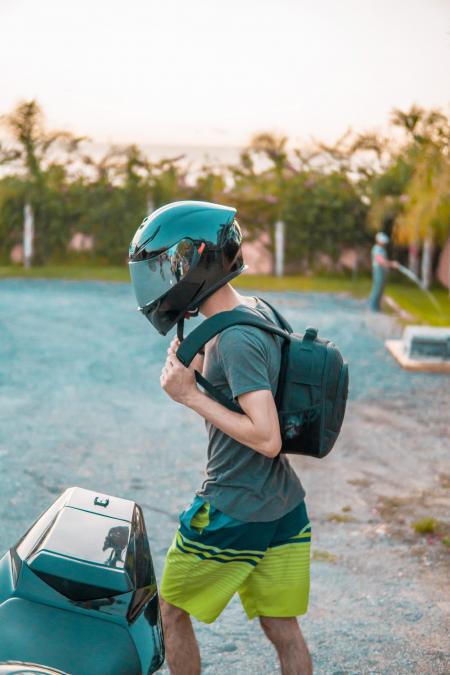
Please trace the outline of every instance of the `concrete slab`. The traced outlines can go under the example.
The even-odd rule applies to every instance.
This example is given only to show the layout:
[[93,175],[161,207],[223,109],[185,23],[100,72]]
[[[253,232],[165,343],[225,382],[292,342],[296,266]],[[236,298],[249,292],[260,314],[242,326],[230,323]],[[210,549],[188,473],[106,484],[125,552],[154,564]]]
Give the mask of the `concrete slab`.
[[402,339],[395,339],[393,340],[386,340],[385,345],[387,349],[402,367],[407,370],[421,372],[444,373],[450,374],[450,361],[440,361],[428,359],[420,360],[412,359],[408,357],[404,350],[404,343]]

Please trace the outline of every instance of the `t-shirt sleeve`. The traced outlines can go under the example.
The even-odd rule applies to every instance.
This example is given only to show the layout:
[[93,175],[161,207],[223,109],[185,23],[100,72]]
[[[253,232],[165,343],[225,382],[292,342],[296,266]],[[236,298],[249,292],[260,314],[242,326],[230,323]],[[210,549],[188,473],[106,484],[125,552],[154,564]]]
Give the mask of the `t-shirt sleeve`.
[[252,391],[265,390],[271,390],[271,385],[268,368],[268,351],[258,330],[239,327],[231,327],[219,335],[218,348],[219,356],[227,381],[232,393],[233,398]]

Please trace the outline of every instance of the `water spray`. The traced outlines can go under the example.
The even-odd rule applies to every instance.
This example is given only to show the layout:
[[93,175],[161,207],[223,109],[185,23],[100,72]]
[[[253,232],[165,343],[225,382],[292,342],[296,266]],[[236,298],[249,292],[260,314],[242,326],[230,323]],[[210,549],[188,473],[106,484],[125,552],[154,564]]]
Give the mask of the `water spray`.
[[417,275],[408,268],[398,263],[395,266],[397,270],[414,283],[425,293],[430,301],[441,316],[443,315],[443,310],[439,303],[430,291],[425,287],[423,283]]

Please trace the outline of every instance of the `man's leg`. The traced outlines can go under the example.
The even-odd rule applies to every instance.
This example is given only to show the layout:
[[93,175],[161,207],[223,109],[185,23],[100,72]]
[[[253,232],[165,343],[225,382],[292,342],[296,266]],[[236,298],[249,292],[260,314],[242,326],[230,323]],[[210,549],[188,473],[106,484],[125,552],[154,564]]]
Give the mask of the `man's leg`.
[[171,675],[200,675],[201,670],[199,649],[194,632],[189,614],[183,610],[166,602],[161,597],[160,601],[165,643],[166,655]]
[[372,290],[369,302],[371,310],[377,312],[381,311],[381,302],[384,290],[386,278],[385,271],[379,266],[373,269],[373,281]]
[[260,617],[260,623],[266,635],[276,649],[280,662],[282,675],[312,675],[312,660],[307,646],[298,624],[297,618],[282,618]]

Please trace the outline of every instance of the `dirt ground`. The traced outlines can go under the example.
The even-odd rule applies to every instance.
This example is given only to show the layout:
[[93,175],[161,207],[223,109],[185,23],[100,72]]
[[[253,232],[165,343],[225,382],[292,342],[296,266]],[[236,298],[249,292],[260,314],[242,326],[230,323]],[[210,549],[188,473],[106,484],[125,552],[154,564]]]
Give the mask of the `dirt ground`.
[[[292,458],[306,489],[313,530],[312,583],[309,612],[301,621],[318,675],[382,674],[387,675],[443,675],[450,672],[450,597],[449,582],[450,536],[450,377],[403,372],[384,349],[384,338],[398,336],[402,330],[391,317],[368,314],[364,302],[341,296],[287,293],[267,295],[300,331],[310,324],[318,326],[320,334],[334,339],[350,362],[351,395],[342,434],[333,453],[327,459]],[[205,454],[204,425],[193,413],[169,401],[159,388],[158,376],[167,345],[136,312],[130,287],[125,284],[5,280],[0,285],[0,553],[4,552],[65,487],[76,485],[133,499],[143,506],[158,578],[181,510],[187,505],[202,479]],[[217,622],[210,626],[196,625],[206,675],[265,675],[279,672],[274,652],[263,636],[256,621],[248,622],[235,598]]]
[[[334,654],[327,648],[328,658],[321,660],[317,673],[410,673],[433,674],[450,672],[449,644],[450,624],[450,594],[449,590],[450,550],[442,541],[450,531],[448,457],[448,399],[446,408],[441,404],[428,411],[419,407],[412,412],[407,404],[351,402],[346,422],[337,452],[327,460],[328,468],[308,460],[293,460],[308,488],[310,514],[315,533],[312,602],[307,621],[322,625],[327,643],[330,639],[336,646]],[[411,525],[430,516],[438,522],[435,533],[418,534]],[[340,648],[349,640],[355,641],[350,667]]]

